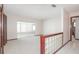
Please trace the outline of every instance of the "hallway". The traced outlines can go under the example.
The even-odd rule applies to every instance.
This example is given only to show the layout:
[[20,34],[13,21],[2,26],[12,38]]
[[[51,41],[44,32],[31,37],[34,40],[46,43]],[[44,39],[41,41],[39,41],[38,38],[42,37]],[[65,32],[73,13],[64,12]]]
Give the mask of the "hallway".
[[[70,40],[71,28],[72,30],[71,21],[71,17],[74,16],[78,16],[79,18],[78,14],[79,16],[79,9],[76,8],[79,7],[79,4],[76,5],[72,4],[71,5],[65,4],[66,5],[62,4],[55,4],[55,5],[56,7],[53,6],[54,4],[32,4],[34,5],[30,4],[14,4],[10,5],[8,4],[4,4],[4,9],[2,6],[1,10],[2,9],[1,13],[2,15],[1,14],[1,20],[3,20],[3,22],[1,21],[2,22],[1,25],[1,32],[0,34],[4,36],[1,36],[1,37],[0,43],[1,47],[0,49],[2,50],[1,53],[8,54],[40,54],[41,51],[41,55],[43,53],[51,53],[51,54],[59,48],[61,48],[64,44]],[[72,40],[74,41],[70,42],[59,51],[58,50],[57,54],[74,54],[79,53],[79,40]],[[32,35],[30,36],[25,36],[31,34],[34,33],[36,35],[41,35],[40,38],[37,36]],[[15,39],[18,38],[20,38],[16,40],[12,40],[10,39]],[[3,16],[5,15],[7,17],[2,17]],[[4,47],[3,43],[6,44]],[[77,32],[79,36],[79,31]],[[58,35],[61,33],[63,35]],[[9,41],[7,43],[7,40],[11,40]],[[78,24],[79,25],[79,21]],[[79,26],[78,27],[79,30]],[[45,40],[46,39],[48,40]],[[3,47],[5,48],[2,48]]]
[[58,54],[79,54],[79,40],[74,40],[72,41],[71,41],[60,50],[56,53]]

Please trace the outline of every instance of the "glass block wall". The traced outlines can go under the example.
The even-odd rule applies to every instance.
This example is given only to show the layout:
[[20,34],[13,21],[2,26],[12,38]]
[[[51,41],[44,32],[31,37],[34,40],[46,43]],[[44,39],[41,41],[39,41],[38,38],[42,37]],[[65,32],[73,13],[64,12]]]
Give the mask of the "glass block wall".
[[45,54],[51,54],[55,52],[57,50],[62,46],[62,34],[60,34],[58,35],[45,38]]

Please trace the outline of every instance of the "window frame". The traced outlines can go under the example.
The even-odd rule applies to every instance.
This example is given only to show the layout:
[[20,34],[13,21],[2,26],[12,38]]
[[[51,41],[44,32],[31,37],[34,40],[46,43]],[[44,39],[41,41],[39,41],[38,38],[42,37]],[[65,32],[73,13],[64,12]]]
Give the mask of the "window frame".
[[[22,33],[34,32],[36,31],[36,24],[31,22],[25,22],[18,21],[17,24],[17,33]],[[32,24],[32,30],[31,31],[27,31],[27,30],[24,32],[23,32],[21,28],[23,27],[21,27],[22,25],[20,24],[24,23],[28,24],[27,23],[31,24],[30,23]],[[18,23],[20,27],[18,32],[18,29]],[[35,26],[35,30],[33,30],[33,26]]]

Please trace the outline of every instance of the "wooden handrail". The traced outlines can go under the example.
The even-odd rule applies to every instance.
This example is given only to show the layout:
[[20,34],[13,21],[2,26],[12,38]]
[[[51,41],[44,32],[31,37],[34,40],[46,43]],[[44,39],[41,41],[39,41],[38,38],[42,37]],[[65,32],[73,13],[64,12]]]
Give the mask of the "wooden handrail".
[[61,34],[63,34],[63,32],[58,32],[60,33],[56,33],[48,35],[44,35],[45,38],[58,35]]
[[41,54],[45,54],[45,37],[41,35],[40,38],[40,52]]

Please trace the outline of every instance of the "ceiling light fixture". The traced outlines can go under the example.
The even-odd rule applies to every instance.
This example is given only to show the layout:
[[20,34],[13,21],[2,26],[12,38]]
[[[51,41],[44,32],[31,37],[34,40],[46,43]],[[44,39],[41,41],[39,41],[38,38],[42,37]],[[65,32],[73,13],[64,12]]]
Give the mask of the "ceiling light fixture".
[[51,5],[52,7],[56,7],[56,5],[54,4]]

